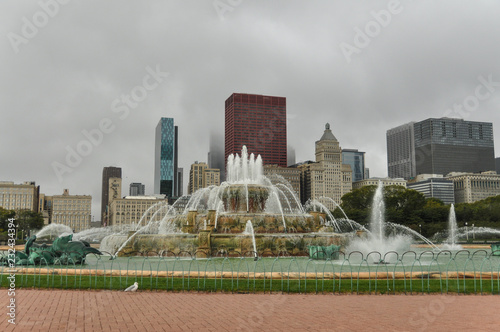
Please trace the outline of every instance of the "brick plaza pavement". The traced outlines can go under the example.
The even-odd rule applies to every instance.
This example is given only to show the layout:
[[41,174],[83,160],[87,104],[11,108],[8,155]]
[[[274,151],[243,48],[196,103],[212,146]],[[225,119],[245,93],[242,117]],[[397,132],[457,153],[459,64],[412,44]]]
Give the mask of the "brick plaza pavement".
[[480,295],[309,295],[294,294],[290,295],[250,294],[144,292],[130,293],[111,291],[40,290],[17,290],[15,298],[16,304],[16,325],[8,324],[6,306],[10,298],[6,289],[0,289],[0,302],[3,309],[0,331],[211,331],[404,331],[498,331],[500,327],[500,296]]

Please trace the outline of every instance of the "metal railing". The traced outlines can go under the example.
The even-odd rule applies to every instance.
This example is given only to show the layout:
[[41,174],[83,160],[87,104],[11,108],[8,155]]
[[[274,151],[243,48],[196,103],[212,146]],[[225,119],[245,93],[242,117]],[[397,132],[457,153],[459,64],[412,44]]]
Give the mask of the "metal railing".
[[[403,253],[391,252],[386,253],[372,252],[365,254],[358,252],[345,253],[341,251],[332,253],[318,252],[309,257],[308,253],[300,251],[288,256],[286,252],[266,253],[268,257],[260,257],[254,252],[227,251],[223,249],[212,252],[200,251],[191,252],[185,251],[135,252],[133,256],[123,257],[88,255],[84,264],[75,264],[70,257],[67,265],[49,264],[43,256],[34,266],[0,267],[0,285],[7,288],[9,275],[15,274],[16,288],[59,289],[98,289],[121,290],[137,281],[140,290],[159,291],[184,291],[248,293],[260,292],[269,293],[362,293],[407,294],[430,293],[493,294],[500,294],[500,252],[493,253],[489,250],[431,251],[408,251]],[[0,259],[5,261],[7,253],[2,253]]]

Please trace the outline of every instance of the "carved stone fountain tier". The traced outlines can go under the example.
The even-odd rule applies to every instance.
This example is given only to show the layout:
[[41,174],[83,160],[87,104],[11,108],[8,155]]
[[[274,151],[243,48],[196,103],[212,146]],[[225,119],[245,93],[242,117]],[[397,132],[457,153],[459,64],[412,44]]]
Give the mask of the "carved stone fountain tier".
[[283,215],[288,229],[285,234],[281,215],[272,215],[264,213],[256,213],[236,212],[219,216],[217,222],[217,228],[215,228],[216,210],[210,210],[206,213],[202,213],[192,210],[187,213],[185,219],[181,219],[182,233],[165,235],[155,234],[137,234],[130,232],[129,237],[134,236],[133,241],[119,253],[119,257],[141,252],[150,252],[169,251],[176,252],[185,251],[193,253],[200,257],[205,257],[216,254],[221,255],[243,255],[253,252],[252,239],[248,234],[244,234],[245,224],[250,220],[254,226],[256,246],[259,256],[271,256],[279,254],[307,254],[309,244],[326,246],[334,244],[344,246],[348,241],[350,235],[327,232],[322,231],[332,231],[323,227],[322,222],[326,216],[323,212],[312,212],[306,215]]
[[254,184],[242,185],[244,184],[234,184],[224,191],[221,198],[223,203],[224,209],[226,212],[231,213],[237,212],[238,213],[260,213],[264,212],[266,202],[269,196],[269,188],[265,186]]

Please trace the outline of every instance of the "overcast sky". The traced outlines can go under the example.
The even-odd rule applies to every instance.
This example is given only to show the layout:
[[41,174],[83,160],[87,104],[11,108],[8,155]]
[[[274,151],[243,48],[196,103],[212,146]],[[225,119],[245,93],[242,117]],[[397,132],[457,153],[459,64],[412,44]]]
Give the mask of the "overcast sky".
[[[160,117],[172,117],[179,128],[179,166],[185,168],[184,187],[191,162],[207,160],[209,131],[224,131],[224,100],[234,92],[282,96],[287,98],[288,144],[296,148],[296,161],[314,160],[314,142],[320,138],[328,121],[342,148],[354,148],[366,152],[366,165],[374,176],[387,176],[386,130],[405,123],[444,116],[492,122],[495,130],[495,152],[499,156],[500,99],[500,1],[290,1],[253,0],[103,1],[51,0],[31,1],[2,0],[0,4],[0,57],[0,181],[36,181],[46,195],[60,194],[67,187],[71,194],[92,194],[93,215],[99,220],[102,169],[105,165],[122,167],[124,195],[128,194],[129,182],[143,182],[149,195],[153,190],[154,154],[154,131]],[[70,152],[79,150],[79,157],[68,157]],[[84,131],[93,134],[92,141],[84,135]]]

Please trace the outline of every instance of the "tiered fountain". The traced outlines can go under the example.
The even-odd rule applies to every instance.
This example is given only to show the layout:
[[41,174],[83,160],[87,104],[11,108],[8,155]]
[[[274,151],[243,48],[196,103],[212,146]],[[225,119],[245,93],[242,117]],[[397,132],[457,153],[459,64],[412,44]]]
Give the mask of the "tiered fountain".
[[[332,232],[341,230],[339,224],[333,217],[327,218],[328,211],[323,212],[321,202],[310,202],[311,211],[306,212],[290,185],[285,181],[273,182],[263,175],[262,161],[260,156],[248,155],[245,145],[240,155],[229,155],[227,163],[227,181],[219,185],[201,189],[188,198],[181,198],[170,207],[159,206],[155,214],[146,225],[138,225],[136,232],[129,232],[128,237],[123,235],[112,235],[103,239],[101,250],[120,255],[126,255],[138,251],[173,251],[184,250],[195,252],[199,256],[233,252],[266,255],[285,253],[291,254],[306,253],[308,245],[343,245],[353,233],[340,234]],[[181,210],[180,205],[187,200],[185,208]],[[360,228],[351,225],[351,230]],[[251,228],[252,237],[248,233]],[[349,222],[343,219],[344,224]]]

